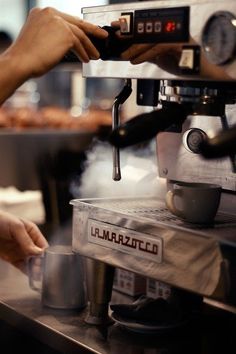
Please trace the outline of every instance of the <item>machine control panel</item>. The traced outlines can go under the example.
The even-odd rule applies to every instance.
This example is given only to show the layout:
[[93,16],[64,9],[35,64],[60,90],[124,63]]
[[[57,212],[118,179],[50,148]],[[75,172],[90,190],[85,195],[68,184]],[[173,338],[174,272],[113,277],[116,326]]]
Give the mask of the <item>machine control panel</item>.
[[174,8],[146,9],[134,11],[134,16],[132,12],[122,13],[119,20],[122,34],[132,34],[135,43],[149,43],[153,42],[155,43],[160,42],[164,43],[173,42],[184,42],[189,40],[189,7],[176,7]]

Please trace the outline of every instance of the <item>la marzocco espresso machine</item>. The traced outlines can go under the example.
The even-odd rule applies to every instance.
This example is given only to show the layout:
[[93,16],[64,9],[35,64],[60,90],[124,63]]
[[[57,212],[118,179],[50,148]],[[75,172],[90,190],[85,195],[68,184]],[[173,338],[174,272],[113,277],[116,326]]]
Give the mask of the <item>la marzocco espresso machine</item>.
[[[134,198],[110,198],[73,200],[73,249],[86,257],[88,261],[88,284],[90,303],[89,323],[98,324],[108,321],[108,311],[114,272],[116,267],[136,273],[165,284],[193,298],[200,298],[218,307],[236,312],[236,184],[235,136],[234,125],[236,121],[236,0],[187,0],[177,0],[161,1],[157,0],[84,8],[83,13],[84,19],[109,30],[109,37],[100,46],[101,59],[83,65],[84,77],[115,78],[124,78],[124,88],[116,98],[113,108],[113,131],[110,138],[114,155],[113,179],[118,180],[122,177],[119,167],[119,149],[156,137],[157,149],[158,179],[165,189],[177,181],[203,182],[220,184],[223,189],[220,206],[213,225],[208,226],[191,224],[177,218],[168,211],[161,196]],[[122,52],[133,44],[171,44],[183,44],[174,67],[169,60],[171,49],[164,61],[159,56],[138,65],[119,59],[119,45]],[[153,110],[133,118],[120,125],[119,120],[119,107],[130,95],[132,80],[137,80],[137,104],[153,106]],[[118,19],[124,40],[118,39],[118,44],[109,24]]]

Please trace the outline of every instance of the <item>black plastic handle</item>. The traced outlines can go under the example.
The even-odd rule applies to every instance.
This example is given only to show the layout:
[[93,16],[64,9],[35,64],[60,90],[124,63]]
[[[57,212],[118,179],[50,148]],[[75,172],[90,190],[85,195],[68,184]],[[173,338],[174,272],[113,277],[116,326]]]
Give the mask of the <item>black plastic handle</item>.
[[223,131],[214,137],[213,138],[209,138],[205,140],[200,144],[199,148],[201,153],[204,157],[209,159],[220,158],[236,154],[236,126],[233,127],[227,130]]
[[155,110],[149,113],[145,113],[137,116],[120,126],[111,133],[109,140],[111,144],[119,148],[123,148],[137,144],[153,138],[160,132],[169,130],[181,132],[182,128],[182,124],[188,115],[188,111],[185,106],[177,103],[169,102],[164,102],[162,108],[158,110]]
[[133,43],[133,41],[129,38],[120,39],[116,34],[117,30],[117,28],[109,26],[103,26],[102,29],[106,30],[108,33],[108,37],[105,39],[99,39],[96,37],[90,37],[90,39],[100,54],[100,59],[105,60],[121,60],[120,57],[121,53],[123,52],[130,47]]
[[[108,37],[104,39],[101,39],[94,36],[90,36],[90,39],[100,54],[100,59],[104,60],[121,60],[120,57],[121,53],[130,47],[133,43],[133,41],[129,38],[120,39],[116,34],[117,28],[110,26],[103,26],[102,29],[106,30],[108,33]],[[69,51],[64,57],[61,62],[78,62],[80,61],[78,57],[71,51]]]

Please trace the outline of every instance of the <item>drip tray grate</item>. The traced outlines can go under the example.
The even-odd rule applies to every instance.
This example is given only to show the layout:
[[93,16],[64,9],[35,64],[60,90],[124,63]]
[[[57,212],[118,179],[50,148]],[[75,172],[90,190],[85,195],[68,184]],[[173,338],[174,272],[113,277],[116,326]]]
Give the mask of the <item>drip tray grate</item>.
[[[175,216],[165,207],[165,203],[161,201],[154,198],[144,199],[128,199],[124,199],[98,200],[93,200],[92,205],[105,209],[127,215],[141,217],[153,221],[174,225],[179,227],[183,227],[189,229],[199,229],[206,228],[206,225],[202,224],[193,224],[186,222]],[[236,216],[234,215],[218,212],[216,216],[214,223],[214,225],[210,225],[210,227],[218,228],[225,227],[229,227],[236,226]]]

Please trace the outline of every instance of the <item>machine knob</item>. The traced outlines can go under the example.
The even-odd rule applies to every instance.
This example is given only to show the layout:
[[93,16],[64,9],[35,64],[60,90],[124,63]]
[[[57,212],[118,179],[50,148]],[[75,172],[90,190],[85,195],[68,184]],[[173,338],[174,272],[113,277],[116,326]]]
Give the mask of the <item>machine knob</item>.
[[186,131],[183,136],[183,142],[184,146],[188,151],[193,153],[198,154],[201,152],[200,147],[201,143],[207,139],[207,134],[202,130],[198,128],[193,128]]

